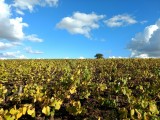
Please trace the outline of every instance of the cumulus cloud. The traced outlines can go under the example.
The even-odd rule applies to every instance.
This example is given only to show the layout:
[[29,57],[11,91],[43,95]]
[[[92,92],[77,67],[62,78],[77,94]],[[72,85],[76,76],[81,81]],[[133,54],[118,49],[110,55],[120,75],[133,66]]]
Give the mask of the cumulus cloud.
[[145,31],[136,34],[134,38],[132,38],[132,39],[128,45],[127,46],[127,50],[128,48],[131,52],[131,57],[141,57],[145,58],[150,57],[160,57],[160,19],[153,25],[148,26],[143,30]]
[[109,27],[119,27],[128,25],[137,23],[137,21],[131,16],[127,14],[122,14],[124,15],[119,15],[113,16],[113,17],[109,19],[104,21],[105,24]]
[[18,11],[19,12],[17,13],[21,13],[19,11],[24,10],[29,10],[31,13],[33,11],[35,6],[47,6],[48,5],[52,7],[53,6],[57,6],[58,4],[58,0],[14,0],[14,4],[12,6],[16,7]]
[[[11,9],[11,5],[7,4],[4,0],[0,0],[0,9],[1,7],[0,14],[0,50],[6,50],[12,48],[21,44],[24,39],[35,42],[40,42],[44,41],[36,36],[38,35],[33,34],[29,35],[25,35],[25,33],[23,31],[24,27],[28,27],[28,24],[23,22],[23,18],[21,17],[19,17],[13,18]],[[21,55],[16,55],[19,53],[15,52],[3,52],[5,53],[0,53],[0,58],[22,58],[25,56]],[[19,11],[19,14],[23,15],[23,12],[21,11]],[[18,9],[17,10],[18,12]]]
[[14,46],[16,44],[12,43],[8,43],[0,42],[0,50],[5,50]]
[[56,28],[65,29],[72,34],[79,34],[83,35],[88,38],[90,38],[90,34],[91,30],[99,28],[98,21],[103,18],[104,18],[104,15],[98,15],[94,13],[89,14],[77,12],[73,13],[73,16],[69,17],[66,17],[61,20],[56,26],[58,27]]
[[32,48],[30,47],[26,47],[25,49],[27,53],[34,54],[42,54],[43,52],[36,50],[32,50]]
[[15,51],[17,52],[8,52],[0,53],[0,59],[26,59],[28,58],[24,55],[20,53],[22,52],[19,51]]
[[6,50],[12,48],[16,46],[21,46],[23,44],[19,42],[0,42],[0,50]]
[[0,38],[3,39],[11,40],[11,41],[15,40],[19,40],[23,39],[24,35],[23,30],[23,28],[28,26],[28,24],[23,22],[23,18],[21,17],[11,18],[11,13],[9,5],[4,2],[4,0],[1,0],[0,3],[0,9],[1,7],[0,14]]
[[42,42],[44,41],[36,36],[38,35],[33,34],[31,35],[25,36],[25,39],[33,42]]

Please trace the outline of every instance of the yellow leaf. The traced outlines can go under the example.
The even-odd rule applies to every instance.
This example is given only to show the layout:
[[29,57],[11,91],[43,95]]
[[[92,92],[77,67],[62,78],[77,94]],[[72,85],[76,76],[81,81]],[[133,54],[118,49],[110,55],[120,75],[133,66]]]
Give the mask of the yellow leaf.
[[74,79],[72,75],[70,79],[73,81]]
[[4,101],[1,97],[0,99],[0,103],[2,103]]
[[10,109],[9,113],[13,115],[17,114],[17,110],[13,108],[11,109]]
[[38,101],[41,102],[42,102],[42,98],[40,97],[38,97]]
[[76,92],[76,87],[73,87],[69,90],[71,94],[77,93]]
[[22,109],[23,116],[24,115],[25,115],[27,111],[27,107],[24,106]]
[[55,104],[55,109],[58,110],[60,109],[62,102],[63,101],[57,101],[56,106]]
[[5,89],[4,91],[3,89],[3,94],[7,93],[7,89]]
[[[3,108],[0,108],[0,114],[3,114],[4,112]],[[1,120],[1,119],[0,118],[0,120]]]
[[54,100],[51,104],[52,107],[55,107],[56,110],[59,110],[61,106],[63,101],[61,100]]
[[132,119],[135,117],[133,117],[135,113],[135,110],[133,109],[131,109],[130,114]]
[[[15,116],[8,115],[4,115],[5,120],[15,120]],[[3,119],[2,118],[2,120],[3,120]]]
[[35,114],[35,108],[31,108],[33,109],[29,109],[28,108],[27,113],[32,116]]
[[50,115],[50,107],[48,106],[44,106],[42,110],[42,114],[43,113],[48,116]]
[[9,98],[11,102],[13,99],[13,97],[12,97]]
[[20,111],[16,116],[17,120],[18,119],[22,116],[22,113]]
[[149,120],[149,117],[147,113],[145,111],[144,113],[143,117],[144,115],[144,120]]
[[77,73],[79,75],[81,71],[79,69]]
[[140,114],[140,110],[139,112],[136,108],[135,111],[137,114],[138,119],[141,119],[142,117],[141,112]]
[[157,105],[154,103],[150,103],[149,108],[149,109],[152,113],[153,114],[159,114],[159,112],[157,108]]
[[70,97],[70,95],[65,96],[69,99]]
[[74,115],[81,114],[81,113],[83,109],[82,109],[80,101],[71,101],[69,106],[69,104],[68,104],[66,109],[67,109],[68,112]]
[[101,91],[103,91],[107,88],[106,84],[99,84],[99,87]]
[[6,114],[10,111],[6,110],[5,109],[4,114]]
[[34,112],[31,116],[34,118],[35,116],[35,109]]

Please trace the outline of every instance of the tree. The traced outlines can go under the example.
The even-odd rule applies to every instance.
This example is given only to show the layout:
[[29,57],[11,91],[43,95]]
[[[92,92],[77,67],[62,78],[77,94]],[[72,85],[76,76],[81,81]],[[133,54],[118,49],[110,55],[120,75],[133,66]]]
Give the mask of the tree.
[[96,57],[96,59],[102,59],[103,58],[103,54],[99,53],[98,53],[93,57]]

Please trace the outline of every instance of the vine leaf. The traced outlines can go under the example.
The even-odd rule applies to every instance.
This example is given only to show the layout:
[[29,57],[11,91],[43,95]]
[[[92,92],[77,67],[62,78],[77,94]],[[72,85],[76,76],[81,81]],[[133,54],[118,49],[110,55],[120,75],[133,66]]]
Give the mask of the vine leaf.
[[150,102],[149,109],[152,113],[153,114],[159,114],[159,112],[157,108],[157,105],[156,104],[152,102],[151,104]]
[[42,110],[42,114],[43,113],[48,116],[50,115],[50,107],[48,106],[44,106]]

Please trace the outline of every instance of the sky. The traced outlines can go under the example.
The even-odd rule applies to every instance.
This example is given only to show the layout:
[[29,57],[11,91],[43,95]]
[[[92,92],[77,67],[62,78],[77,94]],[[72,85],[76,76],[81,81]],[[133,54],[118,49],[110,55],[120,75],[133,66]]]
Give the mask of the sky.
[[0,59],[73,59],[94,58],[95,54],[99,53],[103,54],[105,58],[155,58],[160,57],[160,0],[0,0]]

